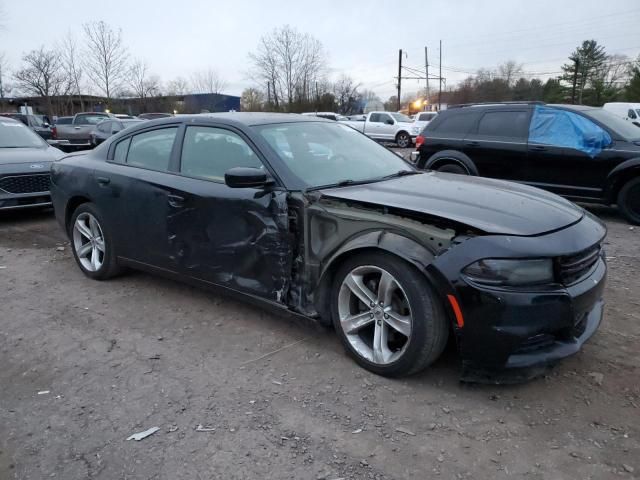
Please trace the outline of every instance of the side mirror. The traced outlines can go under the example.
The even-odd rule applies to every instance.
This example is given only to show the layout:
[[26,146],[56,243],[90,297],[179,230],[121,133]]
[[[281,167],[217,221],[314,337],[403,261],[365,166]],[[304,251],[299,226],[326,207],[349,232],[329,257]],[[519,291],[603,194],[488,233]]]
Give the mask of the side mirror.
[[45,128],[49,128],[52,126],[49,123],[45,122],[43,124],[44,129]]
[[233,167],[225,172],[225,184],[231,188],[257,188],[265,186],[273,182],[273,180],[269,178],[265,170],[253,167]]
[[385,124],[390,125],[394,125],[394,123],[393,119],[387,119],[386,121],[385,119]]

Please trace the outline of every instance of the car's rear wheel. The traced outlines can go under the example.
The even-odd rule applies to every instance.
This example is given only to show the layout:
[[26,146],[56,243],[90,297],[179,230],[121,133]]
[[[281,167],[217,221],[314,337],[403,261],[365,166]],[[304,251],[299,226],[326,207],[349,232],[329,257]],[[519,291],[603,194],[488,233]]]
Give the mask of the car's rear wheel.
[[332,315],[335,328],[349,354],[363,367],[377,374],[388,376],[402,376],[418,372],[436,360],[446,345],[448,334],[447,321],[441,304],[424,276],[411,265],[396,257],[383,253],[367,253],[353,257],[341,265],[335,276],[332,294]]
[[618,207],[625,218],[631,223],[636,224],[640,224],[640,177],[628,181],[621,189],[618,195],[617,203]]
[[397,145],[401,148],[407,148],[411,146],[411,137],[405,132],[399,132],[396,137],[396,141]]
[[91,203],[85,203],[77,207],[72,216],[69,228],[69,234],[75,259],[82,272],[89,277],[98,280],[108,279],[119,273],[120,269],[117,264],[111,235],[95,205]]
[[467,175],[470,173],[463,166],[456,163],[446,163],[436,169],[440,172]]

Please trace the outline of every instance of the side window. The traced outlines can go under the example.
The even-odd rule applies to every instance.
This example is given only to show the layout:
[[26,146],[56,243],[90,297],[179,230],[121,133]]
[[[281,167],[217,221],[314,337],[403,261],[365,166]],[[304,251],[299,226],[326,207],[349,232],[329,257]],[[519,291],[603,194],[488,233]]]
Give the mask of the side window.
[[632,119],[636,119],[637,117],[637,116],[633,109],[629,109],[628,112],[628,117]]
[[110,121],[104,121],[99,124],[98,123],[97,129],[101,132],[106,133],[110,133],[111,123]]
[[429,113],[424,113],[419,115],[419,121],[430,121],[433,119],[434,115],[435,114]]
[[114,153],[113,161],[120,163],[125,163],[126,161],[127,154],[131,140],[130,137],[118,143],[115,148]]
[[380,114],[380,120],[378,120],[382,123],[385,123],[390,120],[392,120],[392,118],[390,115],[386,114]]
[[602,149],[611,144],[612,140],[610,134],[584,116],[565,110],[546,107],[535,107],[529,131],[529,144],[542,144],[568,148],[581,151],[592,157],[598,155]]
[[377,123],[382,122],[381,118],[381,114],[377,113],[372,113],[369,120],[370,122],[374,122]]
[[469,132],[474,125],[478,117],[476,113],[470,113],[465,112],[461,113],[456,113],[449,115],[441,114],[427,126],[428,131],[434,131],[438,134],[448,135],[449,134],[465,134]]
[[177,131],[177,127],[154,130],[139,134],[132,137],[127,157],[127,163],[132,165],[154,170],[163,171],[168,170],[173,145]]
[[223,181],[225,172],[234,167],[248,167],[263,168],[262,164],[253,151],[241,137],[234,132],[220,128],[191,126],[187,128],[184,140],[181,161],[181,173],[190,176],[219,181]]
[[482,116],[478,125],[478,135],[497,137],[504,137],[514,139],[519,139],[526,141],[528,129],[528,111],[497,111],[495,112],[487,112]]

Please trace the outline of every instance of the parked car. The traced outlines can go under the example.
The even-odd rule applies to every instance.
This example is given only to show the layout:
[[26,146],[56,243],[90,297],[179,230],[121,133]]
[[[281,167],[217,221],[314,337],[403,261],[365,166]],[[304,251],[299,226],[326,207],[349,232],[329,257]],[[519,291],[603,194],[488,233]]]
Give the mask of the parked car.
[[413,126],[419,131],[417,132],[422,132],[427,125],[437,116],[438,112],[417,112],[413,117]]
[[344,116],[333,112],[304,112],[306,113],[302,113],[302,115],[310,116],[314,116],[318,117],[332,120],[336,121],[341,120],[345,120],[348,118]]
[[134,119],[109,119],[103,121],[96,125],[90,136],[90,144],[95,147],[111,136],[131,126],[144,122],[146,120]]
[[136,117],[139,119],[146,120],[152,120],[156,119],[172,117],[174,115],[170,113],[142,113],[144,114],[140,114]]
[[617,204],[622,214],[632,223],[640,223],[640,129],[607,111],[600,108],[571,105],[546,105],[541,103],[530,102],[464,106],[443,111],[426,128],[418,138],[418,168],[516,181],[543,188],[577,201]]
[[419,127],[414,126],[411,119],[405,115],[400,113],[378,111],[367,114],[363,120],[349,121],[344,121],[340,123],[348,125],[375,140],[382,141],[395,142],[399,147],[404,148],[410,147],[415,140],[416,136],[420,133]]
[[52,138],[52,130],[50,125],[46,116],[17,113],[0,113],[0,116],[5,117],[12,118],[21,122],[30,128],[45,140]]
[[232,294],[284,313],[306,316],[334,326],[346,349],[360,365],[380,375],[398,376],[419,371],[440,356],[451,330],[457,342],[466,379],[482,380],[499,371],[498,377],[523,379],[578,351],[600,324],[606,267],[602,246],[606,229],[595,217],[565,199],[529,186],[483,178],[418,171],[392,152],[343,123],[294,114],[230,113],[176,117],[136,125],[111,137],[94,150],[67,157],[51,166],[52,194],[57,220],[69,236],[78,266],[87,277],[100,280],[114,276],[126,265]]
[[609,111],[614,114],[622,118],[631,122],[637,126],[640,126],[640,103],[614,102],[604,103],[603,109]]
[[86,112],[76,114],[73,118],[71,124],[58,123],[54,126],[50,143],[64,150],[79,150],[93,147],[90,141],[92,132],[97,124],[107,119],[115,118],[110,113],[96,112]]
[[63,157],[62,152],[50,146],[39,136],[20,121],[6,117],[0,117],[0,210],[20,209],[32,207],[45,207],[51,205],[49,190],[49,169],[53,161]]

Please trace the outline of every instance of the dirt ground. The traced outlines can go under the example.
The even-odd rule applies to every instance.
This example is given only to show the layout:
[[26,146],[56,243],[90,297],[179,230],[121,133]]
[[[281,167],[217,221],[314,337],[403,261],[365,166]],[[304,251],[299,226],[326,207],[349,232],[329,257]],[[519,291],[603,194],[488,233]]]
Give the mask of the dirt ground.
[[[595,208],[608,225],[607,253],[610,267],[605,323],[581,353],[559,365],[547,376],[524,385],[503,387],[460,384],[456,351],[451,347],[434,366],[417,376],[400,380],[383,379],[358,368],[344,353],[335,335],[309,322],[276,317],[233,300],[142,273],[132,273],[107,282],[89,281],[75,265],[68,243],[49,212],[0,215],[0,479],[387,479],[582,479],[640,478],[640,297],[639,227],[632,229],[610,209]],[[126,440],[131,434],[159,426],[158,432],[140,441]]]

